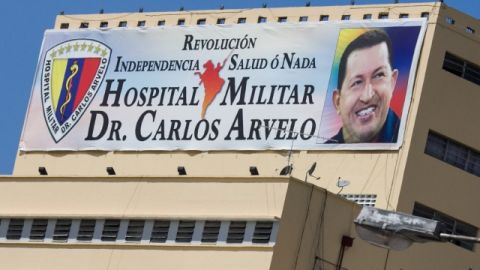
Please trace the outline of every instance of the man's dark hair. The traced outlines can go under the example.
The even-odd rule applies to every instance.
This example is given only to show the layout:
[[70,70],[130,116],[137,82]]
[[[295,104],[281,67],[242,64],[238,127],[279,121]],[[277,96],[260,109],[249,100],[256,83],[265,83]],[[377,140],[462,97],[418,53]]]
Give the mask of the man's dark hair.
[[348,58],[352,52],[356,50],[369,48],[382,43],[385,42],[387,46],[389,57],[388,56],[390,67],[392,64],[392,44],[391,40],[388,35],[385,31],[375,29],[364,33],[351,42],[346,48],[342,56],[340,61],[338,75],[337,88],[340,92],[341,87],[342,88],[346,73],[346,67]]

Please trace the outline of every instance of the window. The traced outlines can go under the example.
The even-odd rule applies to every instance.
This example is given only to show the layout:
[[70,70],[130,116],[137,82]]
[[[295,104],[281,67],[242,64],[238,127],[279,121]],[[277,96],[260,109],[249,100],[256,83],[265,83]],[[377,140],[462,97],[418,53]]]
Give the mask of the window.
[[158,19],[157,26],[164,26],[165,24],[165,20],[159,20]]
[[237,24],[238,22],[238,24],[242,24],[246,23],[246,18],[238,18]]
[[82,220],[81,220],[77,237],[77,240],[82,241],[92,241],[94,232],[96,221],[92,219],[84,219]]
[[308,20],[308,16],[300,16],[299,18],[299,22],[307,22]]
[[144,27],[146,25],[146,21],[144,20],[140,21],[137,22],[137,27]]
[[43,240],[45,237],[48,221],[47,219],[34,219],[32,223],[32,225],[30,233],[30,239],[33,240]]
[[225,24],[225,18],[218,18],[217,20],[217,24]]
[[405,13],[401,13],[399,16],[399,18],[409,18],[409,14]]
[[101,22],[100,23],[100,28],[104,28],[108,27],[108,22],[104,21],[103,21]]
[[145,220],[130,220],[128,224],[128,226],[125,239],[127,241],[141,241],[145,224]]
[[273,222],[269,221],[257,221],[256,223],[254,232],[252,240],[253,243],[265,244],[269,243],[272,230],[273,226]]
[[368,20],[372,19],[372,14],[364,14],[363,17],[364,20]]
[[341,20],[350,20],[350,15],[342,15]]
[[170,221],[166,220],[156,220],[153,226],[151,235],[150,242],[157,243],[165,243],[167,239],[170,226]]
[[477,176],[480,176],[480,153],[477,151],[469,147],[449,139],[443,136],[436,133],[430,131],[428,135],[425,149],[425,153],[429,155],[470,173]]
[[109,220],[105,220],[101,238],[102,241],[115,241],[117,240],[118,232],[120,224],[120,220],[115,219],[111,219]]
[[87,22],[81,22],[80,25],[79,29],[80,28],[88,28],[89,27],[89,23]]
[[378,18],[379,19],[388,19],[389,14],[387,13],[379,13]]
[[127,27],[127,21],[120,21],[118,25],[120,27]]
[[[478,228],[469,224],[465,223],[445,214],[416,202],[414,205],[413,215],[430,219],[436,220],[441,222],[445,225],[446,233],[453,234],[468,236],[472,237],[476,237],[477,235]],[[451,243],[469,250],[474,250],[474,243],[469,242],[460,240],[449,240]]]
[[205,221],[201,242],[212,243],[217,242],[220,229],[221,223],[220,221]]
[[71,226],[72,222],[72,220],[66,219],[60,219],[56,221],[53,236],[53,240],[56,241],[61,241],[66,242],[68,239]]
[[278,21],[279,23],[283,23],[287,22],[287,17],[283,16],[282,17],[278,17]]
[[178,25],[185,25],[185,19],[178,19],[177,24]]
[[193,220],[181,220],[180,222],[179,220],[178,230],[177,228],[176,242],[184,243],[188,243],[192,241],[192,238],[196,222]]
[[320,21],[328,21],[329,19],[329,15],[321,15],[320,17]]
[[22,230],[23,232],[24,220],[22,219],[10,219],[10,221],[8,227],[6,238],[8,240],[18,240],[21,238]]
[[467,26],[465,29],[466,32],[470,34],[474,34],[475,33],[475,29],[471,28],[473,27]]
[[450,17],[446,17],[446,22],[451,25],[454,25],[455,24],[455,20],[454,19]]
[[375,207],[377,195],[373,194],[340,194],[340,195],[348,200],[352,201],[360,205],[364,206],[368,206]]
[[476,65],[450,53],[446,52],[443,65],[443,69],[478,85],[480,85],[480,66]]
[[197,25],[205,25],[206,23],[206,19],[204,18],[200,19],[197,20]]
[[421,15],[422,18],[427,18],[428,20],[429,16],[429,12],[422,12]]
[[259,16],[257,22],[258,23],[266,23],[267,22],[267,18],[262,16]]
[[68,29],[69,27],[69,23],[61,23],[60,25],[60,29]]
[[246,226],[246,221],[231,221],[230,224],[227,237],[227,243],[241,243],[243,242]]

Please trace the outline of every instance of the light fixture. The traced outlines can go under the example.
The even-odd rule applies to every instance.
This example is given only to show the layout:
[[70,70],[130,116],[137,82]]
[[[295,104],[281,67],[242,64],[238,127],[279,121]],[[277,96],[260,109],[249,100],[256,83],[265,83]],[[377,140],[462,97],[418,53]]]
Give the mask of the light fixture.
[[306,2],[305,6],[308,7],[312,6],[311,5],[311,2],[309,1],[307,2]]
[[179,9],[179,11],[184,11],[184,7],[182,5]]
[[106,172],[107,170],[108,175],[116,175],[116,173],[113,167],[106,167]]
[[99,14],[103,14],[104,13],[104,9],[100,9],[99,12]]
[[259,175],[259,172],[256,166],[250,166],[249,169],[250,173],[252,176],[256,176]]
[[379,209],[372,207],[364,206],[354,222],[356,226],[356,230],[360,238],[374,245],[395,250],[403,250],[407,248],[414,242],[441,241],[440,233],[444,231],[444,225],[437,221],[402,213]]
[[49,174],[47,172],[47,171],[45,167],[38,167],[39,174],[44,176]]
[[219,9],[222,10],[224,9],[224,5],[222,5],[224,4],[220,5]]
[[264,2],[262,5],[262,8],[266,8],[267,6],[266,2],[265,4]]
[[286,166],[280,171],[280,175],[283,176],[290,175],[293,169],[293,166],[292,165],[288,165]]
[[143,13],[144,9],[143,8],[139,8],[139,12],[138,10],[139,13]]
[[184,166],[178,166],[177,169],[179,175],[187,175],[187,174],[186,170]]

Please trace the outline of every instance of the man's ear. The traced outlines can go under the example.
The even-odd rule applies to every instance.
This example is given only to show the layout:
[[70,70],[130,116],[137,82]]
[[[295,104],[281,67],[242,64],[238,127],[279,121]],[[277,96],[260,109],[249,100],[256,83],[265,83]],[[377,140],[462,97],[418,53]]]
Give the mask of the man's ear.
[[393,71],[392,69],[392,79],[391,83],[392,87],[392,92],[395,88],[396,82],[398,78],[398,69],[394,69]]
[[339,116],[340,112],[340,91],[339,89],[335,89],[332,96],[332,101],[336,110],[336,111]]

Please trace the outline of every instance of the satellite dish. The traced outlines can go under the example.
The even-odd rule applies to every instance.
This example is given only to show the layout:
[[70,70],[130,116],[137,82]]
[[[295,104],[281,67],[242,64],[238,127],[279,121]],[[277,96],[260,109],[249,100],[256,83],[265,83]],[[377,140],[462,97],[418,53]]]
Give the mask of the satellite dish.
[[346,186],[350,185],[350,181],[344,179],[338,178],[337,185],[337,187],[342,188],[346,187]]
[[308,171],[308,175],[312,176],[312,175],[316,168],[316,162],[314,162]]

